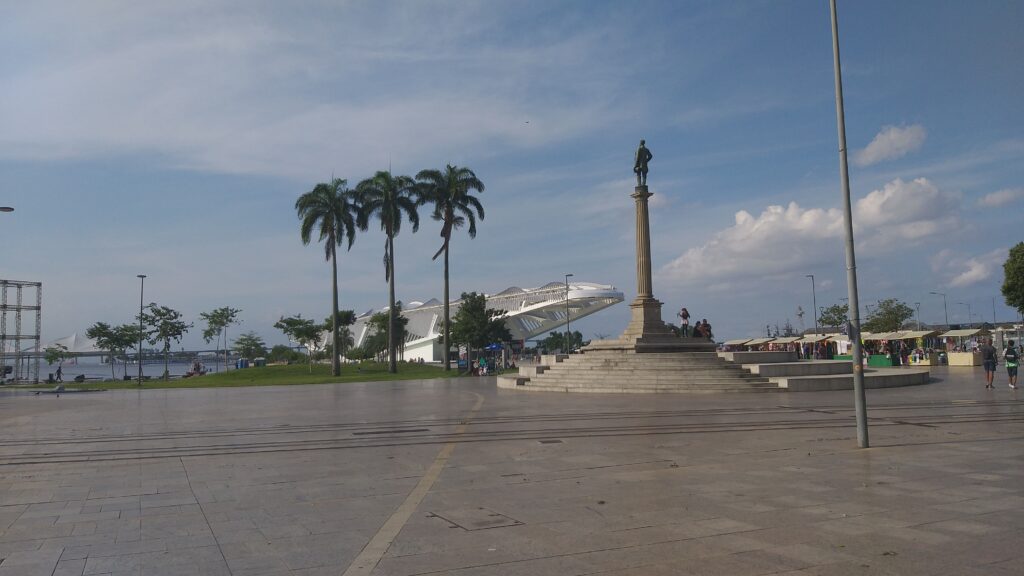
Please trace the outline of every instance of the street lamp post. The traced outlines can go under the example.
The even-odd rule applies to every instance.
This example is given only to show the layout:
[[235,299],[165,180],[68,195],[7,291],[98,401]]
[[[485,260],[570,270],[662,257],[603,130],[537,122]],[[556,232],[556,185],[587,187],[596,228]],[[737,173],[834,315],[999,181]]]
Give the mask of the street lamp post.
[[140,280],[140,300],[139,323],[138,357],[138,386],[142,386],[143,372],[142,350],[143,334],[143,315],[144,281],[147,276],[143,274],[136,275]]
[[943,297],[944,306],[944,310],[946,329],[948,330],[950,326],[949,322],[948,313],[946,294],[933,291],[928,294],[935,295],[939,295]]
[[804,276],[810,278],[811,282],[812,290],[812,295],[813,309],[815,316],[815,334],[819,334],[818,321],[818,308],[816,302],[816,292],[814,278],[814,274],[808,274]]
[[565,275],[565,288],[566,310],[566,343],[567,353],[571,353],[572,349],[572,340],[570,328],[570,323],[569,288],[568,278],[575,276],[571,273]]
[[957,302],[957,304],[966,306],[968,310],[968,320],[969,328],[973,328],[971,306],[969,303],[961,302]]
[[920,313],[920,309],[921,303],[919,302],[915,302],[917,325],[917,330],[921,332]]
[[835,0],[830,0],[830,9],[835,81],[835,94],[840,177],[842,190],[845,239],[845,254],[849,303],[852,311],[848,331],[852,344],[852,366],[858,446],[862,448],[869,448],[867,416],[863,369],[863,353],[860,338],[861,327],[859,313],[859,298],[857,280],[852,210],[851,206],[845,126],[837,10]]

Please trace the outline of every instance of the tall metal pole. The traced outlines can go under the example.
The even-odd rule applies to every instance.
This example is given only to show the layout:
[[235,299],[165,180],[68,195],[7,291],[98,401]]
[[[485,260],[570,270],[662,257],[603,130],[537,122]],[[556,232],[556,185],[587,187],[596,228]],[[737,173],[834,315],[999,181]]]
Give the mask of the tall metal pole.
[[572,341],[570,326],[570,319],[569,314],[570,310],[569,305],[569,289],[568,278],[573,277],[573,273],[565,274],[565,287],[566,309],[566,346],[567,350],[566,353],[571,353],[572,347],[571,341]]
[[992,303],[993,323],[993,328],[995,327],[996,323],[996,316],[995,301],[995,297],[992,297]]
[[836,1],[830,0],[831,23],[833,44],[836,106],[840,172],[843,200],[848,291],[852,315],[850,321],[849,336],[852,343],[852,362],[855,398],[858,444],[860,448],[869,448],[863,369],[863,353],[860,338],[860,320],[851,205],[850,196],[844,114]]
[[812,287],[812,292],[813,310],[815,318],[815,334],[819,334],[818,313],[818,308],[816,304],[816,292],[814,278],[814,274],[809,274],[804,276],[810,278]]
[[948,313],[948,308],[947,303],[946,294],[932,291],[930,294],[935,295],[940,295],[943,297],[944,307],[944,312],[945,322],[947,330],[948,330],[950,326],[949,322]]
[[143,372],[142,350],[143,334],[143,315],[144,281],[147,276],[142,274],[137,275],[140,280],[140,300],[139,323],[138,356],[138,386],[142,386]]
[[968,310],[968,320],[969,328],[973,328],[971,306],[969,303],[961,302],[957,302],[957,304],[966,306]]
[[916,314],[916,318],[917,330],[921,332],[920,313],[920,309],[921,303],[919,302],[915,302]]

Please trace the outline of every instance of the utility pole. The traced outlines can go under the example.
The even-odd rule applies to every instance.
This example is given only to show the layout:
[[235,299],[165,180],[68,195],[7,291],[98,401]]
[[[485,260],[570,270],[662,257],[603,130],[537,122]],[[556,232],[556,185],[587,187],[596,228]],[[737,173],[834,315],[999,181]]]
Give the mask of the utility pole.
[[143,339],[143,317],[144,281],[147,276],[143,274],[136,275],[140,280],[140,294],[139,329],[138,352],[138,386],[142,386],[143,374],[142,347]]
[[575,276],[571,273],[565,275],[566,323],[566,353],[568,354],[572,352],[572,338],[570,328],[570,318],[569,295],[569,287],[568,278]]
[[843,200],[848,293],[851,312],[849,335],[852,342],[852,363],[858,443],[859,448],[869,448],[863,368],[863,353],[860,338],[860,319],[852,218],[850,195],[842,86],[839,40],[836,0],[830,0],[830,7],[834,62],[835,92],[840,172]]
[[815,283],[813,274],[808,274],[804,276],[810,278],[811,282],[812,290],[812,295],[813,309],[815,317],[815,334],[819,334],[818,313],[818,308],[816,302],[816,294]]

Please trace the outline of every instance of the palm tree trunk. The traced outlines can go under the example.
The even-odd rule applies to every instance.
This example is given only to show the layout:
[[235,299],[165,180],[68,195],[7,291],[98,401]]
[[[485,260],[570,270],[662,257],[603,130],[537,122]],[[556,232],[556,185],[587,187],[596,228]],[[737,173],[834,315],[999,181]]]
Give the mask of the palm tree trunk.
[[112,380],[116,380],[116,375],[115,371],[116,367],[116,359],[113,351],[111,351],[110,360],[111,367],[112,371]]
[[336,251],[332,243],[332,299],[332,364],[332,376],[340,376],[339,345],[338,318],[338,287],[337,272]]
[[443,292],[444,304],[443,345],[444,363],[446,372],[450,372],[451,368],[450,359],[450,310],[449,303],[450,299],[449,294],[449,254],[448,243],[446,239],[444,253],[444,288]]
[[389,370],[390,373],[397,373],[396,343],[395,324],[395,260],[393,236],[388,236],[389,258],[389,323],[388,336]]
[[169,350],[170,346],[169,344],[169,340],[165,340],[165,348],[164,352],[165,366],[164,377],[165,381],[169,380]]

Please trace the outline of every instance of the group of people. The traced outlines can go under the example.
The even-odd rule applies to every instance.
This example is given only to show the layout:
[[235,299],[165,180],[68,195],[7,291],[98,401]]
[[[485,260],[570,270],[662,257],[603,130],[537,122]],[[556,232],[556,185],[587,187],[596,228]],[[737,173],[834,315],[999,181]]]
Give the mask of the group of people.
[[680,319],[680,336],[687,337],[703,338],[709,340],[713,339],[713,334],[711,330],[711,326],[705,318],[697,322],[691,330],[689,322],[690,318],[690,314],[684,306],[677,314]]
[[[993,345],[993,341],[990,337],[979,347],[979,351],[982,355],[982,360],[986,376],[986,389],[992,389],[995,371],[999,356],[998,351]],[[1009,340],[1006,348],[1003,352],[1003,358],[1007,371],[1010,389],[1017,389],[1017,374],[1020,355],[1020,351],[1015,346],[1013,340]]]

